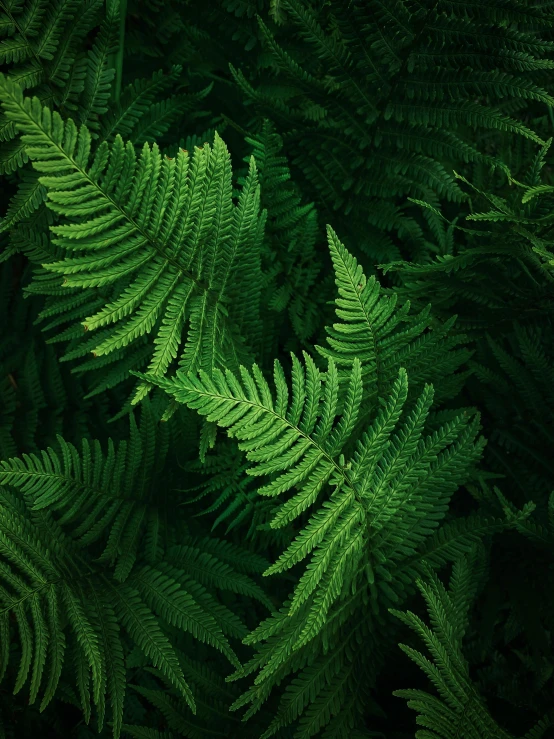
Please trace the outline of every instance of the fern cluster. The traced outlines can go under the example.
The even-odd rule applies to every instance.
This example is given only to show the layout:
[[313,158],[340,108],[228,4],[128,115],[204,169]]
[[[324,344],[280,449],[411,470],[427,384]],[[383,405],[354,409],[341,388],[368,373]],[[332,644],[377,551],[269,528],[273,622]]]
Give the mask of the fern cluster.
[[0,582],[0,737],[45,737],[321,739],[539,739],[554,736],[553,688],[554,390],[553,106],[554,2],[446,0],[218,0],[203,7],[184,0],[0,0],[0,177],[4,195],[0,229]]

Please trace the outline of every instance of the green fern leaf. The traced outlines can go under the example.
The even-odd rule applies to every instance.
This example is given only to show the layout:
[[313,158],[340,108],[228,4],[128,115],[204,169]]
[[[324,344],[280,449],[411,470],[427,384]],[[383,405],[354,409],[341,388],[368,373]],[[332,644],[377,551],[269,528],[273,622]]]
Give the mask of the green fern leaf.
[[82,549],[104,539],[104,549],[98,559],[115,565],[115,578],[123,582],[128,576],[140,551],[142,541],[156,525],[157,511],[148,494],[150,474],[159,474],[165,459],[164,449],[167,433],[165,425],[156,434],[156,426],[151,409],[145,404],[140,430],[130,415],[130,437],[117,448],[110,442],[105,456],[98,441],[91,443],[84,438],[81,452],[58,436],[60,453],[50,449],[39,456],[34,454],[2,461],[0,465],[0,484],[16,487],[32,500],[34,510],[48,509],[62,514],[59,521],[62,526],[71,526],[71,535]]
[[[138,161],[133,147],[118,136],[110,147],[105,141],[91,158],[91,135],[83,125],[79,130],[71,120],[64,123],[58,114],[42,107],[37,99],[24,99],[19,87],[4,77],[0,85],[6,115],[16,122],[34,167],[44,174],[38,180],[48,189],[48,207],[72,221],[68,225],[52,226],[56,244],[70,254],[62,260],[44,265],[48,271],[63,275],[66,287],[94,288],[114,285],[114,299],[82,322],[86,332],[104,328],[104,339],[94,346],[93,353],[99,357],[127,347],[147,333],[156,332],[149,370],[163,374],[182,348],[184,325],[189,319],[192,327],[180,361],[187,370],[202,367],[209,371],[221,362],[221,357],[234,358],[234,367],[249,356],[241,334],[257,326],[259,251],[263,222],[259,220],[259,192],[254,161],[236,207],[232,202],[230,161],[224,142],[216,135],[214,148],[197,149],[192,160],[181,150],[175,160],[162,159],[157,146],[144,145]],[[227,308],[238,287],[250,284],[241,300]],[[149,387],[145,385],[138,390],[135,400],[142,398]]]
[[396,690],[393,694],[408,700],[408,706],[418,712],[418,723],[425,726],[426,730],[416,731],[416,738],[423,739],[433,736],[442,739],[451,739],[457,735],[475,739],[486,736],[508,739],[512,736],[494,721],[472,683],[469,674],[469,666],[461,653],[461,644],[464,631],[463,626],[473,593],[471,583],[475,582],[470,569],[476,565],[476,556],[484,556],[474,547],[469,554],[455,563],[450,587],[448,592],[431,569],[427,569],[427,582],[417,579],[417,586],[425,599],[433,628],[429,628],[418,616],[411,612],[401,612],[391,608],[391,613],[400,619],[424,640],[433,658],[433,663],[414,649],[404,644],[398,645],[426,674],[440,694],[440,699],[421,690]]
[[[305,369],[293,355],[292,397],[290,401],[281,363],[275,361],[276,400],[256,364],[250,373],[241,366],[241,381],[230,372],[215,371],[213,376],[178,373],[176,379],[151,378],[154,382],[180,401],[226,429],[229,436],[237,439],[248,460],[256,463],[246,471],[253,476],[271,475],[272,481],[257,488],[260,495],[273,497],[297,489],[296,494],[281,505],[270,525],[278,528],[294,520],[315,503],[328,482],[335,490],[273,566],[266,571],[267,576],[290,568],[313,553],[313,558],[297,586],[288,614],[297,614],[304,625],[292,647],[296,650],[316,636],[325,623],[325,617],[346,586],[356,579],[359,567],[371,568],[364,543],[367,535],[384,545],[383,529],[392,531],[399,525],[411,532],[411,544],[415,549],[434,524],[428,523],[420,529],[415,523],[430,514],[416,513],[409,501],[417,489],[428,500],[436,496],[434,517],[439,520],[447,510],[443,503],[454,489],[442,470],[451,467],[457,480],[465,466],[481,452],[482,444],[473,444],[477,428],[462,416],[423,441],[421,436],[432,398],[432,389],[427,387],[411,412],[397,430],[407,396],[407,373],[402,370],[381,413],[358,444],[351,462],[346,466],[340,453],[355,423],[362,395],[361,364],[354,358],[342,417],[337,419],[338,375],[332,358],[327,373],[322,375],[309,356],[305,354]],[[248,638],[248,644],[259,640],[264,630],[257,629]],[[413,552],[407,541],[403,552]],[[403,536],[397,532],[393,542],[398,542]]]

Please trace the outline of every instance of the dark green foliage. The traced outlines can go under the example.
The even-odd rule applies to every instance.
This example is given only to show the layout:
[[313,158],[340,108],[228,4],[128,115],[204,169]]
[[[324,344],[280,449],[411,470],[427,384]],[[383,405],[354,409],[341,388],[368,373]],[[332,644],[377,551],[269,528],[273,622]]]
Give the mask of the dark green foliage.
[[422,226],[406,207],[405,195],[461,203],[466,197],[450,171],[468,164],[503,168],[495,153],[502,132],[541,143],[541,136],[521,120],[521,109],[537,101],[550,105],[554,102],[545,87],[546,70],[552,69],[554,46],[547,36],[552,20],[548,9],[524,8],[518,1],[504,3],[500,12],[497,1],[468,6],[464,3],[356,0],[343,3],[311,3],[304,0],[283,0],[279,4],[285,22],[270,28],[269,19],[258,16],[259,38],[268,55],[255,74],[233,62],[230,71],[244,95],[266,114],[270,113],[279,123],[292,159],[326,208],[340,211],[349,218],[350,233],[366,232],[360,247],[365,249],[374,262],[394,259],[399,243],[386,234],[395,233],[413,250],[423,248]]
[[[100,443],[83,440],[81,452],[59,437],[59,451],[50,449],[1,462],[2,510],[0,545],[5,562],[2,568],[2,616],[3,670],[9,666],[9,614],[15,615],[22,652],[14,690],[16,694],[30,678],[30,703],[34,702],[42,686],[41,711],[53,699],[61,677],[66,649],[73,657],[79,700],[88,722],[92,699],[102,728],[106,694],[111,702],[114,737],[121,732],[126,677],[122,631],[195,712],[195,702],[173,645],[164,632],[172,626],[216,648],[236,666],[240,664],[226,637],[243,638],[247,631],[241,620],[208,591],[213,587],[256,598],[271,607],[271,602],[251,579],[219,558],[195,543],[193,536],[183,538],[187,522],[179,522],[179,506],[167,493],[169,466],[166,462],[169,441],[167,425],[157,423],[149,404],[143,404],[143,419],[139,429],[132,415],[129,438],[102,451]],[[158,489],[152,486],[154,478],[162,483]],[[256,569],[257,562],[254,558],[249,567]]]
[[[486,555],[475,549],[454,564],[450,585],[448,591],[430,568],[427,573],[428,582],[417,581],[418,587],[425,599],[431,621],[432,628],[428,627],[417,615],[411,612],[404,613],[391,609],[391,613],[399,618],[423,638],[433,658],[431,662],[413,648],[401,643],[400,648],[425,672],[440,694],[442,700],[418,690],[407,689],[395,691],[396,696],[408,699],[408,705],[419,713],[417,720],[419,724],[433,728],[434,732],[416,731],[416,739],[425,739],[429,736],[446,739],[458,736],[478,739],[484,735],[504,739],[508,739],[514,735],[500,727],[491,716],[472,683],[469,671],[469,666],[462,653],[462,640],[469,624],[469,610],[474,589],[481,585]],[[525,734],[525,739],[539,739],[547,729],[554,725],[554,715],[550,712]]]
[[0,0],[0,308],[0,739],[123,737],[142,739],[371,739],[548,739],[554,736],[554,596],[554,250],[553,246],[554,2],[510,0],[213,0]]

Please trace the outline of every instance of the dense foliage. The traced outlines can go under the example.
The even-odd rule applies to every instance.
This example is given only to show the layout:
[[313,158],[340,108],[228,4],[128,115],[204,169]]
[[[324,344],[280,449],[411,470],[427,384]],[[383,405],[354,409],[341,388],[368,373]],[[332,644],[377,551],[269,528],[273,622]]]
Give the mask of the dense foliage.
[[554,225],[554,0],[2,0],[0,0],[0,306],[0,737],[176,739],[214,737],[304,739],[537,739],[554,737],[554,256],[552,232]]

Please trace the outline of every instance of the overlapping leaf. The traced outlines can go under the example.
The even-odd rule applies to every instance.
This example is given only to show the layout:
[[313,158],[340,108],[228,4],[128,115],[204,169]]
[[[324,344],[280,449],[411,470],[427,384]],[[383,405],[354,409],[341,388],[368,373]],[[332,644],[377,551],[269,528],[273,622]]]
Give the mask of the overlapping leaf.
[[[111,145],[104,141],[91,156],[91,134],[85,126],[79,126],[42,106],[37,98],[25,99],[19,87],[4,76],[0,81],[0,95],[5,113],[21,132],[26,152],[41,175],[39,181],[48,191],[48,207],[66,220],[51,228],[56,246],[62,249],[65,258],[43,265],[48,272],[62,275],[65,288],[107,288],[110,299],[82,321],[85,332],[98,331],[98,339],[85,347],[98,358],[134,344],[146,334],[154,334],[148,370],[163,375],[176,357],[185,370],[204,369],[209,371],[223,363],[235,368],[251,356],[243,341],[243,333],[254,339],[259,332],[259,247],[264,225],[259,213],[259,190],[253,158],[237,205],[232,202],[231,166],[228,151],[217,133],[213,147],[196,148],[193,157],[181,149],[174,160],[161,156],[157,145],[145,144],[138,156],[132,144],[117,136]],[[39,275],[39,290],[59,292],[59,278]],[[135,399],[142,397],[147,389],[143,385]],[[240,288],[241,301],[231,300]],[[190,320],[188,337],[184,329]],[[60,311],[67,310],[61,301]]]

